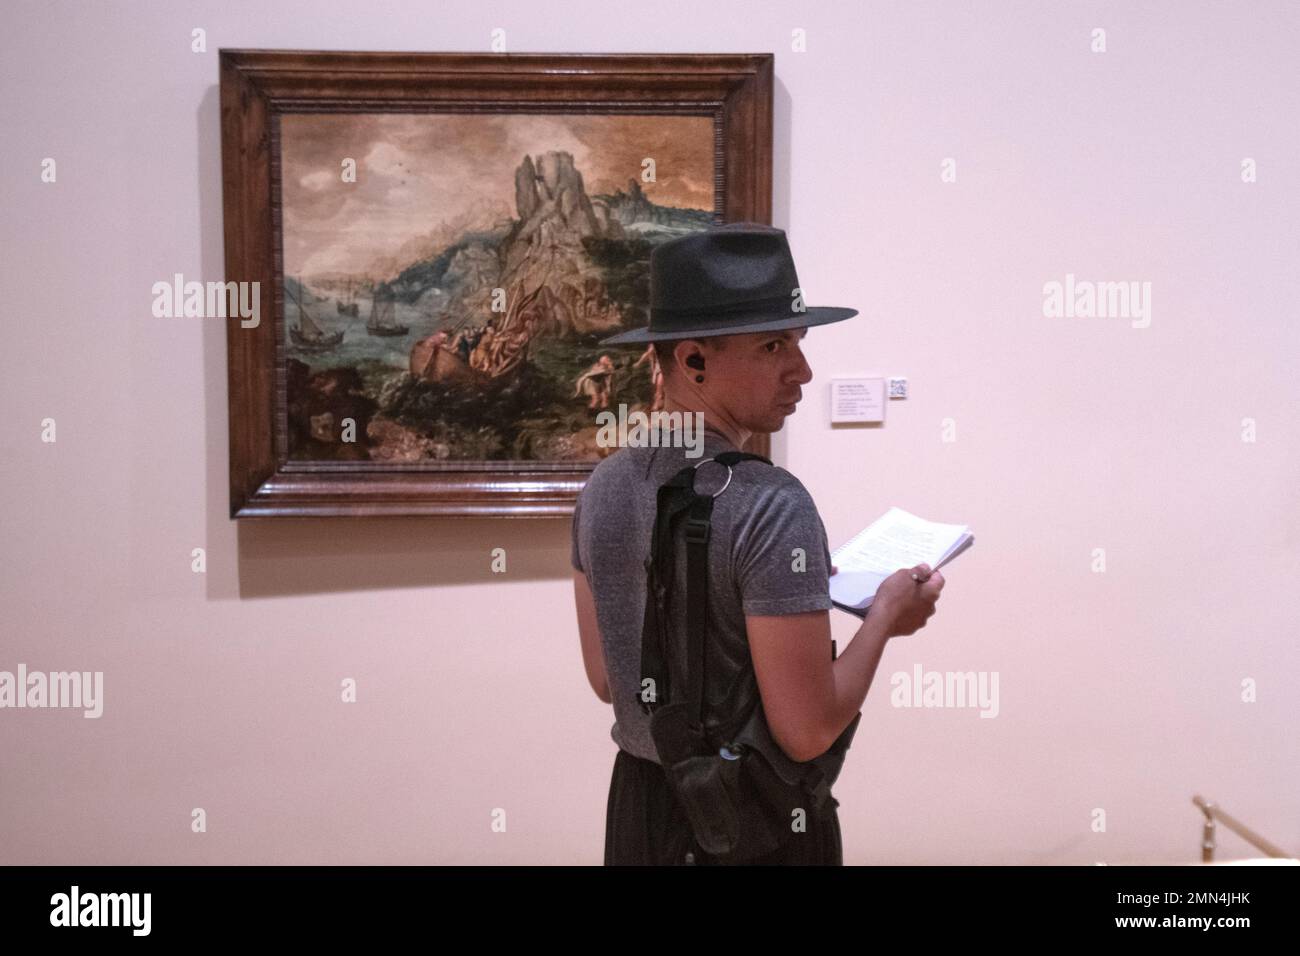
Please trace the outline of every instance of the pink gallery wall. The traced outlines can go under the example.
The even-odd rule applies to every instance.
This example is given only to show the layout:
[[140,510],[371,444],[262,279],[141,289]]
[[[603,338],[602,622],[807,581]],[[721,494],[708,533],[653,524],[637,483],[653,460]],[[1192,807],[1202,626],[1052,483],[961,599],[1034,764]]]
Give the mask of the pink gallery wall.
[[[815,495],[834,548],[891,505],[974,528],[978,544],[951,566],[938,614],[923,631],[888,646],[838,789],[847,863],[1189,863],[1198,860],[1200,792],[1284,847],[1300,853],[1300,596],[1299,325],[1300,5],[1280,2],[750,3],[716,3],[204,3],[30,3],[7,8],[0,57],[0,190],[3,194],[3,603],[0,669],[102,671],[103,716],[53,709],[0,709],[0,863],[600,863],[612,757],[611,712],[586,685],[574,620],[567,520],[228,520],[225,332],[219,320],[153,318],[150,286],[173,275],[223,277],[217,48],[485,51],[497,26],[513,52],[775,52],[775,224],[787,228],[809,303],[857,306],[861,317],[810,333],[805,347],[816,376],[773,452]],[[997,675],[997,711],[892,706],[891,679],[914,671]],[[883,428],[830,427],[831,377],[906,375],[912,396],[889,404]],[[1048,315],[1044,285],[1068,278],[1147,288],[1145,318]],[[1223,858],[1257,855],[1221,828]],[[489,572],[493,547],[508,549],[508,575]],[[854,623],[837,612],[832,623],[842,647]],[[57,183],[41,183],[43,158],[57,159]],[[190,52],[194,28],[206,30],[207,53]],[[339,700],[345,678],[357,681],[357,703]],[[206,549],[206,573],[192,571],[192,549]]]

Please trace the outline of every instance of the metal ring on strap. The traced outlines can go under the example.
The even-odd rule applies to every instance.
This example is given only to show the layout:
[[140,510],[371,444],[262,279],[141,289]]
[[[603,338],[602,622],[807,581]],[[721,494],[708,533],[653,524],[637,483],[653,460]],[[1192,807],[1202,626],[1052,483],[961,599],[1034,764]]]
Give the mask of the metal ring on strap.
[[[730,465],[724,465],[727,469],[727,478],[723,485],[718,491],[713,493],[710,497],[715,498],[719,496],[728,486],[732,477],[732,469]],[[697,463],[694,467],[696,470],[701,465],[707,462],[716,462],[716,458],[706,458]],[[692,490],[694,490],[694,474],[692,477]]]

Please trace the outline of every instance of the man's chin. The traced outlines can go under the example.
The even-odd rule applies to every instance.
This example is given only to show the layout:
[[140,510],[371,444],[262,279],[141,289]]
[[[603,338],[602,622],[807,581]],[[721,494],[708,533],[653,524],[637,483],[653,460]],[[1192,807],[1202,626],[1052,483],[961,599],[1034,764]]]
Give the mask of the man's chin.
[[742,426],[754,434],[771,434],[781,431],[790,415],[779,411],[765,419],[747,422]]

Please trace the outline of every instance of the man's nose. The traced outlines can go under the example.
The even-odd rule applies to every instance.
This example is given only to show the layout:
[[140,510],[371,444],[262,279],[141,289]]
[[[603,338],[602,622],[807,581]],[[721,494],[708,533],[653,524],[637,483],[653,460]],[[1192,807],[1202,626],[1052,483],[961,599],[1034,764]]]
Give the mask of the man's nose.
[[791,376],[792,380],[800,384],[804,384],[812,380],[813,374],[810,366],[802,352],[798,351],[798,362]]

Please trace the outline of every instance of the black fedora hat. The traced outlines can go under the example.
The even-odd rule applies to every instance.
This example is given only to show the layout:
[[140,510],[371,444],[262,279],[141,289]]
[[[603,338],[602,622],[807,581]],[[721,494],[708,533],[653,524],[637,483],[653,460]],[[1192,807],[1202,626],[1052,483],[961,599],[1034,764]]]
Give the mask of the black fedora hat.
[[805,306],[785,232],[779,228],[751,222],[740,222],[717,226],[662,243],[652,251],[650,270],[650,325],[604,338],[599,345],[608,345],[794,329],[841,321],[859,314],[855,308]]

